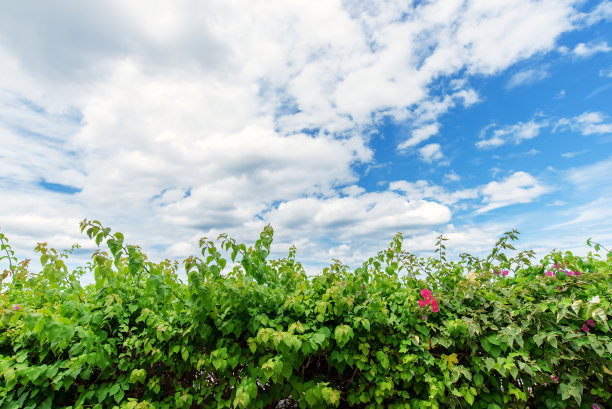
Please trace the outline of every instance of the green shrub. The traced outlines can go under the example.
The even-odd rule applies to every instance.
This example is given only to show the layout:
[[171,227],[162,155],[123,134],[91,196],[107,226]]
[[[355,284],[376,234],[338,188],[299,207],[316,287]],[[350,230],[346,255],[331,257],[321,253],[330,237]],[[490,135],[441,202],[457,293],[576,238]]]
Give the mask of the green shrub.
[[[59,253],[42,243],[37,248],[43,268],[38,274],[30,272],[27,259],[18,263],[5,236],[0,233],[5,269],[0,296],[0,408],[275,408],[280,401],[304,408],[346,407],[369,408],[592,408],[594,403],[605,409],[612,389],[612,341],[610,334],[612,251],[604,261],[597,251],[585,257],[555,251],[533,265],[533,252],[527,251],[509,259],[505,254],[517,232],[506,233],[484,260],[463,253],[458,261],[447,261],[442,236],[435,255],[425,260],[402,250],[402,235],[396,235],[389,247],[352,272],[338,261],[315,276],[308,276],[296,258],[294,247],[284,259],[268,260],[273,231],[267,226],[254,246],[248,248],[222,234],[216,243],[205,238],[200,241],[201,257],[190,257],[183,262],[189,282],[183,283],[178,279],[179,262],[151,263],[138,246],[125,245],[123,235],[86,219],[80,226],[99,245],[105,242],[108,250],[97,250],[88,264],[69,273],[64,261],[72,251]],[[79,278],[91,273],[96,281],[84,287]]]

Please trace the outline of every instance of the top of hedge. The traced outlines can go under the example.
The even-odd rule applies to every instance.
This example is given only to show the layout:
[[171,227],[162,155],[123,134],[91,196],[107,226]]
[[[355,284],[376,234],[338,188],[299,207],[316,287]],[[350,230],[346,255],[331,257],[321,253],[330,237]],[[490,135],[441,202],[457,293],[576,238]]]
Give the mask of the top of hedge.
[[[612,340],[610,335],[612,251],[602,257],[599,243],[585,258],[555,250],[536,263],[532,250],[507,257],[518,232],[506,232],[485,259],[462,253],[458,261],[447,261],[443,237],[439,238],[435,255],[425,259],[403,250],[401,233],[388,246],[353,271],[338,261],[312,277],[307,275],[291,249],[287,258],[268,260],[274,231],[268,225],[251,248],[222,234],[217,240],[200,239],[201,255],[187,258],[181,265],[175,261],[151,262],[138,246],[125,244],[123,235],[86,219],[80,226],[99,247],[88,264],[68,272],[65,262],[71,251],[59,253],[42,242],[37,247],[43,270],[32,272],[28,260],[18,261],[3,233],[0,261],[6,263],[0,292],[0,408],[223,408],[323,407],[388,408],[527,408],[604,408],[612,390]],[[80,279],[84,273],[93,273],[95,283],[83,286]],[[187,284],[177,278],[180,267],[187,271]]]

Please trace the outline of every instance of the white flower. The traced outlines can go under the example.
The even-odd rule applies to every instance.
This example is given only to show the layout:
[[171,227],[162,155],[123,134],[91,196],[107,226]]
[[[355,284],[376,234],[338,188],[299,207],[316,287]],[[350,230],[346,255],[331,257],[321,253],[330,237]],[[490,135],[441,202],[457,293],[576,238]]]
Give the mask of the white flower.
[[589,303],[594,304],[596,304],[600,302],[600,300],[599,296],[594,296],[589,302]]

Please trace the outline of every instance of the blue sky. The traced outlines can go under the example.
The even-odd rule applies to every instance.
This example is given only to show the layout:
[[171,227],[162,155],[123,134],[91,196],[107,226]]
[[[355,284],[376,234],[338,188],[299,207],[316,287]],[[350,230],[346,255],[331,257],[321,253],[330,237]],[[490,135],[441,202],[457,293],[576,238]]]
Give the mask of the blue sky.
[[446,235],[451,253],[485,254],[503,232],[516,228],[521,232],[520,249],[534,249],[541,255],[554,248],[586,253],[586,238],[612,245],[612,10],[612,1],[520,0],[509,2],[448,0],[415,2],[383,0],[365,3],[288,1],[141,1],[94,4],[66,0],[52,6],[28,1],[0,3],[0,199],[3,204],[0,226],[22,257],[32,257],[36,242],[45,241],[59,249],[82,244],[81,261],[93,247],[78,231],[82,218],[97,219],[143,247],[154,258],[181,259],[197,252],[198,238],[225,233],[251,244],[267,222],[276,229],[274,255],[282,256],[293,243],[302,262],[313,271],[335,258],[353,266],[383,248],[399,230],[405,235],[406,249],[429,255],[438,234]]

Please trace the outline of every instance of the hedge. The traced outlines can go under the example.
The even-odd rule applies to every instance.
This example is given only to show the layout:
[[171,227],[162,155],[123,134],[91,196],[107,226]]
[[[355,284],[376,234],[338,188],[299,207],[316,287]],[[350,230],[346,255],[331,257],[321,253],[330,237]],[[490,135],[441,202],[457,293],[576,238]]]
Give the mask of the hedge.
[[[85,266],[69,271],[65,263],[73,249],[59,253],[42,242],[36,247],[43,269],[37,273],[30,271],[29,260],[18,261],[4,234],[0,234],[4,271],[0,285],[0,408],[270,408],[289,406],[304,408],[609,408],[612,388],[612,340],[610,336],[612,251],[602,255],[599,244],[584,258],[555,250],[536,263],[533,250],[507,257],[518,232],[506,232],[485,259],[462,253],[456,261],[447,260],[444,238],[439,236],[436,253],[427,259],[403,250],[401,233],[387,247],[352,271],[338,260],[315,276],[306,274],[292,247],[285,259],[268,260],[274,231],[268,225],[250,248],[222,234],[216,241],[200,239],[201,256],[175,261],[151,262],[138,246],[125,244],[122,233],[113,233],[96,221],[83,221],[80,228],[100,247]],[[92,285],[81,284],[84,273],[94,277]],[[180,268],[186,269],[187,283],[179,279]]]

